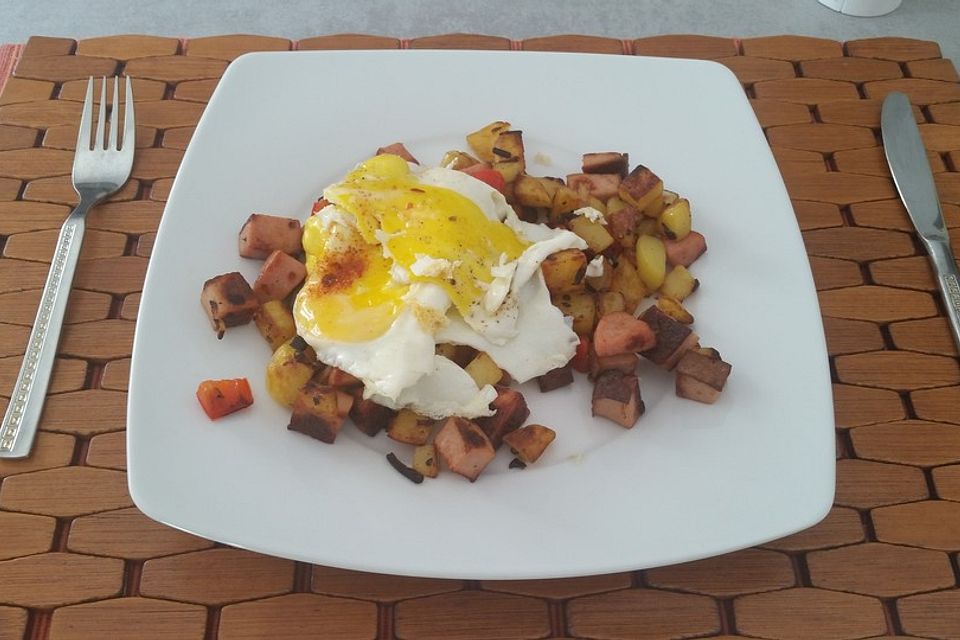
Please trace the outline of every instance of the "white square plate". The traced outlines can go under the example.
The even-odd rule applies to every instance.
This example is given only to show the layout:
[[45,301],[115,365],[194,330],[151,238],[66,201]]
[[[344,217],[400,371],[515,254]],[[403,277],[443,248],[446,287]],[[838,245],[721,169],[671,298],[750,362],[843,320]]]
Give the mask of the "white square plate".
[[[239,547],[315,563],[384,573],[485,579],[562,577],[635,569],[692,560],[761,543],[813,525],[827,513],[834,489],[833,412],[825,343],[808,261],[785,188],[765,139],[740,85],[727,68],[711,62],[619,56],[501,52],[395,51],[266,53],[242,56],[229,67],[200,121],[173,186],[150,263],[137,325],[128,406],[129,485],[134,501],[148,516],[172,526]],[[559,436],[540,462],[522,471],[508,470],[509,453],[503,451],[474,485],[449,472],[415,487],[389,466],[382,453],[394,448],[405,458],[410,453],[381,435],[371,440],[348,425],[333,447],[286,429],[289,413],[270,400],[263,382],[269,350],[252,325],[229,330],[218,342],[199,304],[201,285],[211,276],[239,269],[252,283],[260,263],[237,257],[237,230],[252,211],[305,218],[319,192],[380,146],[402,140],[421,161],[437,163],[445,150],[465,147],[464,134],[500,118],[523,130],[531,174],[560,175],[578,171],[582,152],[618,150],[652,169],[693,204],[694,226],[706,236],[710,250],[691,268],[703,284],[689,300],[703,344],[717,347],[734,369],[722,398],[712,407],[680,399],[672,392],[672,376],[643,363],[641,387],[648,411],[631,431],[589,416],[590,390],[586,382],[547,394],[528,390],[532,421],[553,426]],[[211,423],[193,397],[201,379],[248,377],[257,403],[249,409]]]

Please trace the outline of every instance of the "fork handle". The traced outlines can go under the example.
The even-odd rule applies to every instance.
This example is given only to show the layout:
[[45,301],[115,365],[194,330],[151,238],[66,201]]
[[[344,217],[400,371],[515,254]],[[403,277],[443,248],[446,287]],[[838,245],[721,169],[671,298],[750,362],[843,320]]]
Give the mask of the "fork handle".
[[29,337],[21,366],[0,429],[0,458],[23,458],[29,455],[38,428],[65,315],[70,290],[79,256],[85,229],[85,213],[96,202],[82,196],[80,202],[67,218],[61,229],[41,297],[37,314]]

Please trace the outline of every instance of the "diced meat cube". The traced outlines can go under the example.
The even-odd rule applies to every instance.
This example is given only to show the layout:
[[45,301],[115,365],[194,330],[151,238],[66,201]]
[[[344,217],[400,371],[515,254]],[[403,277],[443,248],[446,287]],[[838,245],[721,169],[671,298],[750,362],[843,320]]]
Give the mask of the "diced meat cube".
[[300,222],[295,219],[263,214],[251,214],[241,229],[239,236],[239,254],[243,257],[259,259],[265,259],[274,251],[278,250],[291,255],[297,255],[302,251],[301,239],[302,231]]
[[581,173],[567,175],[567,185],[575,191],[580,192],[582,187],[589,194],[605,202],[609,199],[618,195],[622,178],[619,174],[607,173]]
[[594,380],[602,373],[606,371],[619,371],[625,374],[635,374],[639,363],[639,357],[634,353],[624,353],[608,356],[597,356],[595,351],[591,351],[590,360],[589,379]]
[[227,328],[247,324],[252,318],[259,306],[257,298],[245,278],[238,272],[231,272],[209,279],[204,283],[201,295],[201,303],[209,318],[219,338],[223,336]]
[[360,386],[364,383],[359,379],[345,371],[336,367],[331,366],[327,372],[326,379],[326,384],[334,387],[343,388]]
[[666,253],[667,263],[673,266],[683,265],[685,268],[691,264],[705,252],[707,248],[704,236],[697,231],[692,231],[681,240],[674,240],[664,239],[664,245]]
[[399,156],[410,163],[419,164],[418,160],[410,153],[402,143],[397,142],[378,149],[375,155],[391,154]]
[[606,218],[608,231],[613,237],[619,240],[634,233],[642,216],[641,212],[629,205],[622,209],[608,214]]
[[572,362],[568,364],[550,371],[538,377],[538,383],[541,392],[548,392],[572,384],[574,380]]
[[655,306],[651,306],[639,318],[646,322],[657,336],[657,342],[653,348],[640,352],[643,356],[658,365],[669,370],[674,368],[676,364],[686,351],[698,344],[699,336],[687,326],[668,315]]
[[490,404],[495,411],[494,415],[477,419],[477,423],[489,439],[495,449],[500,447],[504,435],[520,427],[529,416],[530,412],[523,395],[517,390],[504,387],[497,387],[498,397]]
[[538,424],[531,424],[520,428],[506,435],[503,440],[515,453],[522,462],[529,464],[536,462],[550,443],[555,439],[556,434],[554,430]]
[[466,419],[454,416],[447,419],[435,436],[434,443],[438,454],[450,470],[465,477],[473,482],[496,455],[495,449],[482,429],[476,424]]
[[331,386],[320,384],[311,380],[300,391],[294,403],[288,429],[302,433],[329,444],[334,442],[352,406],[354,400],[352,396]]
[[629,157],[627,153],[613,152],[602,152],[598,153],[587,153],[582,155],[582,172],[589,174],[617,174],[623,177],[627,175],[629,166]]
[[373,437],[387,426],[396,413],[394,410],[379,404],[369,399],[355,398],[349,414],[352,421],[359,430],[369,436]]
[[732,370],[732,366],[719,358],[719,354],[715,357],[703,353],[695,348],[686,352],[676,365],[676,395],[703,403],[711,404],[715,402],[724,388],[726,381]]
[[594,333],[593,347],[596,355],[601,357],[627,353],[641,352],[653,348],[657,341],[654,331],[645,321],[636,318],[631,314],[624,311],[615,311],[607,314],[600,318]]
[[306,276],[306,268],[302,262],[281,251],[277,250],[272,252],[264,263],[253,287],[254,291],[261,303],[273,300],[283,300],[301,283]]
[[626,428],[632,428],[645,409],[640,393],[638,376],[625,374],[619,371],[608,371],[601,374],[597,379],[594,386],[592,401],[592,415],[606,418]]

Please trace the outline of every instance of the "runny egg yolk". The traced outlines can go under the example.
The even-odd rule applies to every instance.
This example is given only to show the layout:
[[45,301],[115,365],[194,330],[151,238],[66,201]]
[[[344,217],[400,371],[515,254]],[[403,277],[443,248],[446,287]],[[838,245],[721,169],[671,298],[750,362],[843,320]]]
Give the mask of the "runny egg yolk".
[[[512,229],[497,220],[490,220],[472,200],[453,190],[420,182],[403,159],[393,155],[379,155],[360,164],[344,181],[325,190],[325,197],[354,218],[356,230],[338,224],[324,226],[316,215],[306,222],[303,241],[310,275],[294,309],[300,320],[330,339],[352,342],[366,341],[385,333],[400,312],[409,284],[395,282],[390,271],[394,263],[407,270],[410,282],[431,282],[441,287],[464,317],[480,302],[493,276],[490,268],[519,257],[529,243],[518,237]],[[442,273],[431,272],[418,275],[411,271],[412,264],[425,256],[449,265]],[[385,251],[378,238],[386,238]]]

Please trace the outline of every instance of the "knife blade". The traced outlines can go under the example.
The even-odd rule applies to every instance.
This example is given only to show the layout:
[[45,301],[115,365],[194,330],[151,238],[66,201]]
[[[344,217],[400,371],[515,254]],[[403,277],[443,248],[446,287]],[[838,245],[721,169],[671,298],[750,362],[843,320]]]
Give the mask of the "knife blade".
[[960,276],[950,244],[932,172],[926,155],[926,151],[907,96],[899,92],[891,92],[883,101],[881,115],[881,129],[885,155],[898,191],[910,218],[928,253],[943,299],[954,340],[960,353]]

